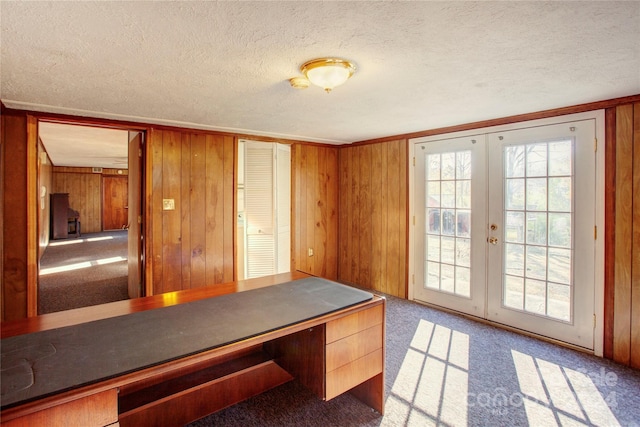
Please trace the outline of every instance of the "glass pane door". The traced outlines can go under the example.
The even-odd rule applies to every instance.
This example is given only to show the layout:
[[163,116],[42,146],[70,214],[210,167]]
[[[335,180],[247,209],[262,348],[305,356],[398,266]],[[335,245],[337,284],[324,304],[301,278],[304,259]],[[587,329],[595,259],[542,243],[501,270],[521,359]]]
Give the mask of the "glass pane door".
[[[416,202],[419,213],[416,217],[417,230],[424,244],[417,255],[416,277],[420,286],[415,287],[415,299],[450,306],[456,310],[476,315],[484,313],[484,281],[482,277],[484,270],[483,239],[472,239],[472,230],[478,227],[480,235],[484,235],[484,214],[481,208],[484,196],[484,177],[482,164],[484,160],[484,137],[471,137],[420,144],[416,151]],[[475,290],[471,283],[477,284]]]
[[506,307],[569,322],[571,317],[572,230],[571,221],[572,215],[571,190],[573,186],[573,139],[556,140],[503,147],[505,167],[504,187],[505,191],[504,204],[505,241],[504,250],[505,273],[503,279],[503,303]]
[[593,313],[593,269],[586,268],[594,263],[595,185],[595,156],[593,150],[595,127],[592,120],[493,134],[489,134],[489,187],[488,290],[488,317],[496,321],[586,347],[592,347],[593,341],[591,317]]
[[414,299],[476,316],[569,343],[592,349],[595,277],[595,203],[596,161],[594,149],[595,119],[590,119],[459,138],[428,139],[414,146],[415,165],[414,180],[414,279],[412,287]]

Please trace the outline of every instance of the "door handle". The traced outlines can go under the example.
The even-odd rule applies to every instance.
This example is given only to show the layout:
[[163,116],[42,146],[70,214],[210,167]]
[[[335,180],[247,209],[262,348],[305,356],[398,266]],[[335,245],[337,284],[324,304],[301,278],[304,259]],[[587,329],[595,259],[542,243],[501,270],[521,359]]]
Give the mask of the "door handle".
[[490,237],[486,240],[493,245],[497,245],[498,241],[498,238],[494,237]]

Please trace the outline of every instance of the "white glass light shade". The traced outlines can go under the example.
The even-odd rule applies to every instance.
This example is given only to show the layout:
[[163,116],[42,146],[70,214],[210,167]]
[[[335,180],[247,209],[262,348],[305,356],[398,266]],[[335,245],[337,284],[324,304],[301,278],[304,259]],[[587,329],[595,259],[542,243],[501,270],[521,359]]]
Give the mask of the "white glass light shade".
[[342,59],[330,58],[322,58],[309,61],[301,66],[301,71],[312,84],[323,88],[326,92],[330,92],[334,88],[346,82],[355,71],[355,66],[351,63]]

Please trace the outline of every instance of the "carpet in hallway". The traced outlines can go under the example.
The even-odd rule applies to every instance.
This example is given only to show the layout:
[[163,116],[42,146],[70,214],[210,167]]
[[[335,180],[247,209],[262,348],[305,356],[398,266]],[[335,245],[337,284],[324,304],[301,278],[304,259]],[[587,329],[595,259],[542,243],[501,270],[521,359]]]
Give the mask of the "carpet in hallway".
[[38,313],[43,314],[128,299],[127,280],[128,271],[127,252],[127,230],[119,230],[106,232],[86,234],[76,239],[52,240],[41,258],[40,267],[38,302]]

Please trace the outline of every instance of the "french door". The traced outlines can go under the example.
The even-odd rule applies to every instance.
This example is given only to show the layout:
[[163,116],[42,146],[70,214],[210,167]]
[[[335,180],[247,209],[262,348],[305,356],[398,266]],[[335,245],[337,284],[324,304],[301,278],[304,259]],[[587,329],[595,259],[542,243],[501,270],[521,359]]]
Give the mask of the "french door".
[[416,248],[415,279],[414,298],[480,317],[485,317],[485,245],[478,234],[484,235],[486,220],[486,149],[483,135],[469,137],[446,139],[420,144],[415,149],[415,164]]
[[595,259],[594,227],[595,223],[595,119],[585,120],[424,142],[415,146],[415,270],[414,298],[569,343],[593,349],[593,335]]

